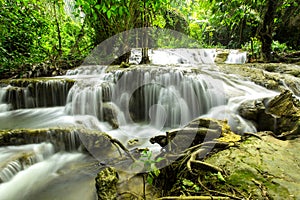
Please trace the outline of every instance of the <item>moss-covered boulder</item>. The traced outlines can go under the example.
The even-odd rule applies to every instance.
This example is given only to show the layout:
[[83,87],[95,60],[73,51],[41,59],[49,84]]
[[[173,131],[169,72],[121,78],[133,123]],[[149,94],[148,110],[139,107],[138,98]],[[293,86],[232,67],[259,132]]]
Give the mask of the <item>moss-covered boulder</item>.
[[225,62],[227,59],[229,54],[229,50],[218,50],[216,54],[216,56],[214,62],[217,63],[225,63]]
[[[205,162],[221,168],[225,171],[226,177],[225,176],[226,185],[229,185],[245,197],[251,196],[251,199],[300,199],[300,180],[299,167],[300,165],[298,153],[300,150],[299,141],[300,143],[300,138],[284,141],[277,139],[264,132],[257,133],[262,138],[250,137],[244,141],[237,147],[233,147],[219,152],[206,159]],[[224,189],[225,185],[215,186],[217,188]]]
[[99,200],[105,200],[103,199],[109,200],[113,200],[117,199],[117,184],[119,179],[118,176],[117,172],[114,167],[109,167],[104,169],[98,173],[96,179],[95,177],[97,194]]
[[67,151],[75,151],[80,150],[91,154],[98,159],[100,157],[104,159],[112,156],[116,156],[118,151],[116,146],[112,142],[112,138],[107,134],[99,131],[93,130],[80,129],[70,128],[48,128],[46,129],[26,129],[4,130],[0,130],[0,146],[18,145],[31,144],[36,144],[44,142],[48,142],[53,144],[56,151],[64,150]]

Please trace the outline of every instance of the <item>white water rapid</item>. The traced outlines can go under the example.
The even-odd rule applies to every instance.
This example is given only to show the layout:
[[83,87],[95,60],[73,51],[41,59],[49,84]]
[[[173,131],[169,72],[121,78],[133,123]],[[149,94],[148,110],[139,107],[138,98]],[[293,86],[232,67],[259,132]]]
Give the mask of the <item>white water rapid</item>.
[[[36,85],[28,84],[19,85],[3,84],[0,88],[0,130],[20,129],[55,128],[75,127],[102,131],[119,140],[129,149],[149,147],[154,153],[160,151],[160,146],[151,144],[148,140],[154,136],[164,134],[166,130],[182,127],[194,118],[201,116],[223,119],[228,119],[232,129],[240,133],[248,131],[255,131],[255,127],[237,114],[237,107],[246,100],[275,96],[276,92],[266,89],[251,82],[242,80],[235,76],[219,72],[213,62],[215,50],[211,50],[186,52],[187,55],[173,50],[167,51],[160,50],[152,54],[151,60],[155,64],[136,66],[132,66],[128,69],[95,65],[83,66],[70,71],[64,76],[49,80],[45,79]],[[55,144],[48,141],[38,141],[23,139],[24,144],[17,146],[8,146],[3,144],[0,148],[0,200],[7,200],[28,199],[89,200],[96,199],[94,179],[98,169],[96,165],[97,161],[89,155],[76,148],[75,136],[66,139],[70,148],[57,148]],[[228,62],[242,62],[244,58],[229,58]],[[133,63],[138,59],[131,58]]]

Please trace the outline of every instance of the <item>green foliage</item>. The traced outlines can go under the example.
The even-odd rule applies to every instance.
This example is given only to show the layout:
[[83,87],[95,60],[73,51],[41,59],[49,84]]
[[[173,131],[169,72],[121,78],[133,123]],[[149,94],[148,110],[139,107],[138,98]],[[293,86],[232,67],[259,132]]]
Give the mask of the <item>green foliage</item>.
[[[148,0],[130,0],[126,1],[114,0],[76,0],[72,1],[54,0],[0,0],[0,73],[16,70],[22,71],[27,70],[25,66],[48,61],[53,65],[57,65],[63,61],[81,60],[89,53],[91,49],[105,40],[121,32],[135,28],[151,26],[162,28],[169,28],[187,34],[197,40],[181,39],[170,39],[164,36],[157,39],[158,46],[167,48],[182,47],[211,47],[242,48],[246,50],[254,57],[261,55],[261,49],[265,42],[265,35],[270,36],[273,43],[269,43],[272,51],[283,52],[290,51],[289,47],[300,49],[299,35],[300,27],[298,20],[300,8],[298,1],[286,0],[273,1],[269,0],[195,0],[191,1],[167,0],[152,1]],[[272,2],[275,13],[269,23],[267,16],[268,2]],[[73,16],[65,12],[65,2],[71,6]],[[120,41],[120,45],[126,46],[126,41]],[[290,29],[286,30],[288,24]]]
[[156,166],[155,164],[158,163],[164,159],[160,157],[156,159],[153,159],[152,156],[152,152],[146,149],[141,153],[141,157],[140,157],[139,161],[143,163],[144,167],[144,170],[148,172],[147,177],[147,181],[149,184],[153,184],[153,179],[154,181],[155,177],[158,177],[160,173],[160,171]]
[[181,188],[185,190],[190,190],[195,192],[199,192],[200,191],[200,187],[192,181],[184,178],[184,179],[181,180]]
[[279,53],[282,53],[287,51],[288,49],[289,51],[288,45],[287,47],[286,43],[281,43],[278,41],[273,41],[272,44],[271,49],[272,47],[272,51]]
[[16,1],[12,0],[1,0],[0,3],[1,8],[0,13],[0,28],[1,32],[0,37],[0,70],[4,71],[7,70],[25,70],[27,69],[18,69],[25,65],[44,62],[48,60],[53,64],[60,60],[79,59],[88,52],[87,46],[89,46],[90,40],[86,35],[81,36],[86,29],[83,24],[74,21],[65,13],[63,0],[48,0],[36,1],[20,0]]
[[255,37],[254,38],[250,38],[251,40],[252,41],[246,42],[243,46],[242,44],[242,49],[248,52],[250,57],[254,59],[254,58],[257,59],[260,57],[261,51],[261,41],[257,40],[259,39]]

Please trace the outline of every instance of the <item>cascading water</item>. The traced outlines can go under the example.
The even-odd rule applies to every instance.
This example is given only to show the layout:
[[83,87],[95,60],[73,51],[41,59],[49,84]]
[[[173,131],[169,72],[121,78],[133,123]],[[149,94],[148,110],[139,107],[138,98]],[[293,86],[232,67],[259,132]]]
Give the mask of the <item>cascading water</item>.
[[240,52],[237,50],[230,50],[230,52],[228,56],[226,61],[224,62],[227,64],[244,64],[247,60],[247,53],[245,52]]
[[[173,53],[175,57],[165,57],[153,55],[152,60],[157,65],[145,65],[133,67],[127,69],[111,71],[107,66],[83,66],[69,71],[67,75],[56,80],[43,80],[40,87],[34,87],[27,83],[14,90],[12,85],[6,85],[0,88],[0,129],[35,128],[58,128],[72,127],[100,130],[119,140],[130,149],[138,147],[147,147],[154,151],[160,151],[160,146],[149,143],[149,138],[164,133],[167,129],[183,126],[196,117],[205,116],[228,120],[232,128],[238,132],[255,131],[252,125],[237,115],[236,110],[239,104],[248,99],[274,96],[276,93],[246,81],[217,71],[215,65],[195,64],[213,60],[215,50],[197,51],[192,50],[187,60],[194,60],[188,63],[183,59],[187,56],[180,56],[180,52],[170,51],[165,54]],[[60,129],[56,132],[50,132],[29,139],[25,138],[22,146],[22,140],[18,147],[13,146],[0,148],[0,180],[4,183],[0,185],[0,199],[95,199],[94,178],[97,171],[94,159],[80,151],[78,133],[70,131],[65,136]],[[11,91],[19,91],[17,98],[8,98]],[[133,139],[138,141],[137,146],[132,146],[127,143]],[[168,58],[173,59],[172,65],[163,64],[168,63]],[[65,180],[69,184],[64,184]]]

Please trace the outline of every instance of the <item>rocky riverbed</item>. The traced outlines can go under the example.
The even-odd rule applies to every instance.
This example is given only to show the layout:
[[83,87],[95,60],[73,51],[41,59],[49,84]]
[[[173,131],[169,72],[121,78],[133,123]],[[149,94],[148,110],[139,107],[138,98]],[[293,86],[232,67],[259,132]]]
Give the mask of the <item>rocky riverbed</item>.
[[[220,121],[208,118],[196,119],[190,122],[181,129],[169,130],[165,134],[154,138],[149,142],[161,144],[163,153],[155,158],[147,158],[151,164],[156,163],[160,173],[154,176],[150,174],[153,180],[151,184],[147,183],[145,192],[143,184],[149,175],[141,173],[137,175],[122,172],[112,173],[116,177],[111,177],[115,190],[108,193],[114,192],[113,198],[141,199],[146,192],[149,198],[163,196],[184,196],[192,196],[203,199],[211,197],[222,199],[299,199],[300,195],[298,190],[300,182],[299,171],[299,146],[300,105],[299,101],[300,87],[300,67],[292,64],[271,63],[269,64],[250,64],[238,65],[220,64],[207,66],[207,70],[200,71],[207,73],[211,70],[229,76],[237,76],[241,79],[250,81],[267,88],[278,92],[277,96],[245,101],[239,105],[237,111],[240,116],[253,123],[259,133],[234,133],[234,127],[230,128],[226,121]],[[63,146],[68,142],[70,137],[79,137],[74,132],[67,129],[38,129],[31,130],[17,129],[15,130],[0,131],[1,146],[43,142],[48,141]],[[21,92],[17,93],[13,91],[28,91],[35,95],[34,89],[38,88],[32,84],[45,85],[43,81],[28,83],[22,79],[22,82],[15,80],[16,83],[22,83],[13,87],[10,94],[13,103],[15,97],[23,97]],[[89,132],[83,131],[86,139],[92,138],[86,141],[85,147],[96,146],[103,150],[98,141],[100,136],[106,140],[109,147],[115,148],[110,144],[114,140],[104,133]],[[103,98],[105,114],[103,121],[108,122],[113,128],[118,129],[118,125],[115,112],[108,102],[110,98]],[[129,66],[125,69],[115,66],[111,66],[106,70],[110,72],[119,70],[120,75],[133,69],[141,69],[146,66]],[[138,149],[134,152],[134,159],[128,157],[129,161],[139,160],[145,149]],[[194,73],[193,68],[183,69],[183,74]],[[95,182],[101,186],[102,182],[100,173]],[[66,91],[68,91],[76,80],[68,80],[69,85]],[[180,146],[184,141],[190,141],[188,146]],[[161,70],[168,72],[169,68],[161,66]],[[11,107],[17,109],[31,106],[16,106]],[[78,140],[74,147],[83,146]],[[39,101],[33,101],[32,105],[40,105]],[[147,66],[152,69],[159,68],[160,66]],[[103,194],[105,188],[97,186]],[[106,164],[100,162],[101,168],[105,168]],[[52,103],[50,105],[56,106],[64,104]],[[130,184],[135,185],[135,189],[131,190]],[[1,81],[6,85],[13,82]],[[60,79],[52,80],[61,84]],[[158,162],[158,157],[165,158]],[[199,69],[195,66],[195,73]],[[29,96],[34,99],[36,95]],[[194,136],[194,140],[189,139]],[[98,197],[103,195],[98,193]]]

